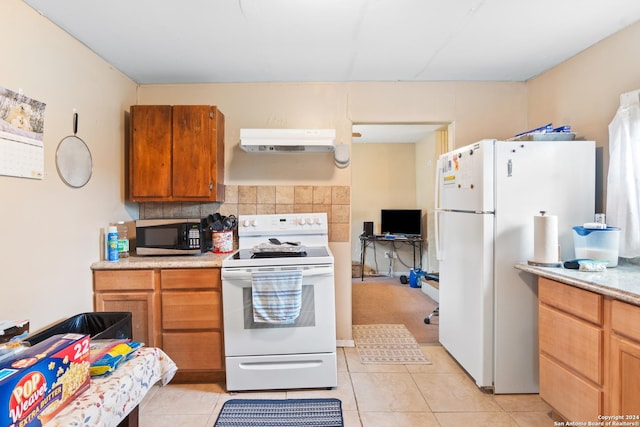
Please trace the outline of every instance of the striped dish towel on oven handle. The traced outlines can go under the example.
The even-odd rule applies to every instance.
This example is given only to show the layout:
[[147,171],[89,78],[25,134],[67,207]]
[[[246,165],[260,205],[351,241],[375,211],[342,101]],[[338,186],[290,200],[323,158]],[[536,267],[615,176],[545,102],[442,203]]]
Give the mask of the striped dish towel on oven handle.
[[292,270],[290,271],[260,271],[252,273],[252,293],[253,315],[255,322],[266,323],[292,323],[297,319],[300,314],[301,306],[302,284],[302,270]]

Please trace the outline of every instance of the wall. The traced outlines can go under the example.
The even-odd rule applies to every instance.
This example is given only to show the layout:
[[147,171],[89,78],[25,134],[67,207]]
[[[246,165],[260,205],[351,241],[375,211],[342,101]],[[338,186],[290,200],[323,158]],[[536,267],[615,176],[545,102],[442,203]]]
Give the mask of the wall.
[[528,120],[531,127],[550,122],[571,125],[578,137],[595,141],[598,148],[599,167],[598,172],[596,211],[604,212],[606,197],[606,182],[609,164],[608,147],[609,141],[608,126],[615,115],[618,107],[620,94],[640,88],[640,57],[634,48],[640,44],[640,22],[602,41],[551,70],[528,82]]
[[[30,319],[32,331],[60,319],[93,309],[90,264],[100,258],[99,231],[111,221],[130,218],[137,213],[136,206],[125,206],[123,181],[124,161],[124,112],[127,106],[135,102],[136,85],[81,44],[60,30],[20,0],[4,0],[2,4],[3,21],[0,30],[3,41],[0,86],[17,92],[20,88],[26,96],[46,103],[44,138],[45,175],[42,180],[0,176],[2,243],[0,247],[0,319]],[[73,189],[65,185],[58,176],[55,163],[56,148],[61,139],[73,133],[72,120],[74,108],[79,114],[78,136],[88,144],[93,160],[93,173],[87,185],[79,189]]]
[[[165,85],[141,85],[138,90],[139,104],[202,104],[217,105],[225,115],[225,183],[229,185],[268,186],[288,185],[315,186],[351,186],[351,167],[339,170],[326,155],[302,154],[267,154],[245,153],[239,147],[239,128],[336,128],[338,141],[351,146],[351,123],[418,123],[433,122],[452,123],[455,128],[456,144],[464,145],[486,137],[506,138],[526,128],[526,83],[446,82],[421,83],[276,83]],[[351,340],[351,242],[332,242],[330,246],[335,258],[336,284],[337,336],[339,340]]]
[[423,270],[427,272],[439,272],[435,252],[434,227],[434,211],[435,205],[434,192],[436,176],[436,166],[438,157],[437,146],[437,133],[435,132],[416,144],[416,199],[417,207],[423,210],[423,238],[425,239],[424,248],[425,248],[422,263]]

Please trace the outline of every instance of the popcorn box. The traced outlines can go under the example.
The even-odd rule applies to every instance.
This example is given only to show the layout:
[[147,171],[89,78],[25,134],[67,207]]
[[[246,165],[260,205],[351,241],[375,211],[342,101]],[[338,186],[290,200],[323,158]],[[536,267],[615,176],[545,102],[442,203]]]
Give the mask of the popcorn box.
[[13,358],[0,363],[0,426],[29,427],[41,426],[53,418],[59,411],[80,394],[89,388],[90,382],[90,339],[89,335],[72,333],[53,336],[18,353]]

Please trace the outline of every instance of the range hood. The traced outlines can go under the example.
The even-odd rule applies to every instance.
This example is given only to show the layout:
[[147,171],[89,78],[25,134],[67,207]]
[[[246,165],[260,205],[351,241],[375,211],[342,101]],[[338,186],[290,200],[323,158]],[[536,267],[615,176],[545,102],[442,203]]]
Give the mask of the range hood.
[[248,152],[295,153],[329,153],[335,151],[335,141],[336,133],[335,129],[240,129],[240,146],[243,150]]

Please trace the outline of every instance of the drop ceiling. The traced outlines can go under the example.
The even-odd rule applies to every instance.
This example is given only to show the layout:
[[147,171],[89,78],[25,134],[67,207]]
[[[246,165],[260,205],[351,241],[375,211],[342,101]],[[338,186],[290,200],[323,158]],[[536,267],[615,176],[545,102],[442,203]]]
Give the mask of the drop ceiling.
[[112,0],[99,2],[83,0],[23,0],[28,4],[139,84],[162,84],[235,82],[462,81],[525,81],[551,68],[640,19],[640,0],[283,0]]

